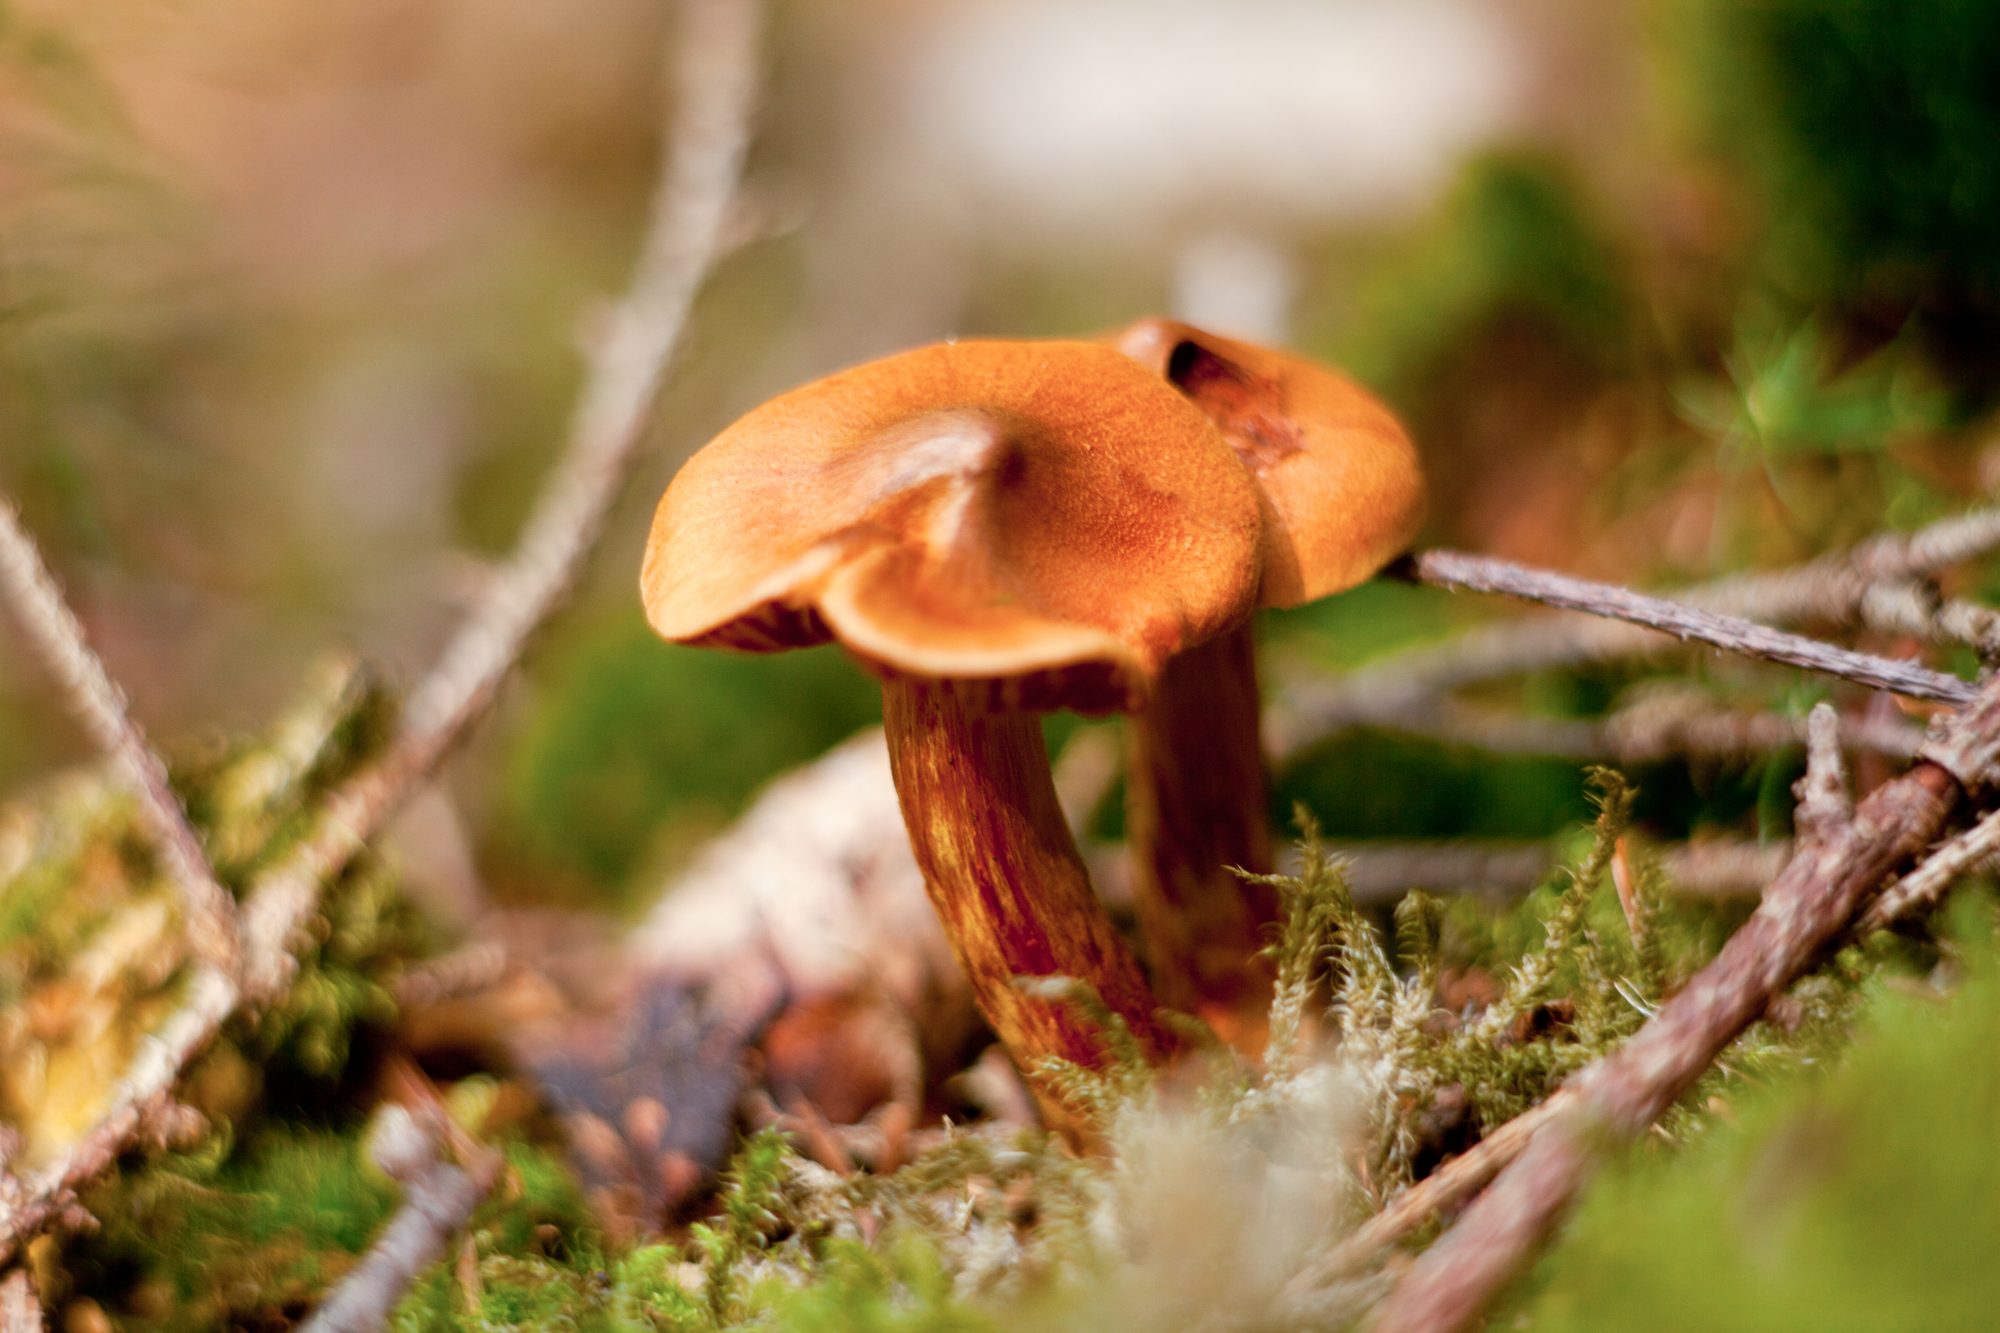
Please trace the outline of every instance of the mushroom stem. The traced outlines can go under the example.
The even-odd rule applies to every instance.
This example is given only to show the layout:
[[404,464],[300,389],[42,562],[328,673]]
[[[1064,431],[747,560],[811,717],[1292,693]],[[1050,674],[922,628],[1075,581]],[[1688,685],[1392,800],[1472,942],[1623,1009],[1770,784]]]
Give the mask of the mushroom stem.
[[1271,867],[1265,763],[1259,739],[1259,707],[1252,635],[1246,624],[1169,659],[1146,708],[1129,720],[1128,838],[1133,853],[1135,906],[1144,942],[1164,1004],[1197,1013],[1239,1050],[1260,1046],[1273,980],[1269,961],[1260,956],[1267,926],[1278,918],[1278,898],[1269,886],[1242,882],[1228,867],[1266,873]]
[[884,719],[893,776],[917,863],[982,1013],[1031,1081],[1040,1083],[1037,1062],[1051,1055],[1092,1069],[1105,1066],[1105,1048],[1094,1024],[1068,1004],[1025,993],[1013,984],[1016,977],[1061,975],[1089,983],[1152,1057],[1166,1056],[1178,1042],[1155,1016],[1155,1002],[1144,976],[1095,895],[1056,798],[1038,718],[1022,711],[986,711],[952,683],[903,678],[884,681]]

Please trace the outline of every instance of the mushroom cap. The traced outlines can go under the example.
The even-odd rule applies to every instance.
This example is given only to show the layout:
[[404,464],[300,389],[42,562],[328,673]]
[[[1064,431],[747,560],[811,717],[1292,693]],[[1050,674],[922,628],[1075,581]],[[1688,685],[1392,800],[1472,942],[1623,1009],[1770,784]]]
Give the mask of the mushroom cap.
[[1286,353],[1211,334],[1180,322],[1147,318],[1113,335],[1117,348],[1172,383],[1216,424],[1255,478],[1267,522],[1261,602],[1271,606],[1295,606],[1363,582],[1409,545],[1424,514],[1425,487],[1414,445],[1393,415],[1363,388],[1331,370]]
[[679,642],[767,652],[835,640],[877,673],[988,684],[996,705],[1099,711],[1139,706],[1167,658],[1236,625],[1254,609],[1262,562],[1260,501],[1234,452],[1195,405],[1117,350],[1094,343],[969,341],[923,347],[847,370],[778,396],[738,420],[687,461],[658,504],[640,582],[649,621],[661,636]]

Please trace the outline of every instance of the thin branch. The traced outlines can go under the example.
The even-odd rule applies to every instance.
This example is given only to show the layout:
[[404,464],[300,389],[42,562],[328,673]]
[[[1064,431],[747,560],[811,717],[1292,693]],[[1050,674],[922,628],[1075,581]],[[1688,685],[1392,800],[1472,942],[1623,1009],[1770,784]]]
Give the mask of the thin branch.
[[491,1191],[497,1171],[497,1158],[482,1171],[469,1171],[449,1162],[439,1162],[408,1186],[406,1201],[361,1264],[351,1271],[317,1312],[300,1327],[307,1333],[372,1333],[385,1327],[397,1304],[422,1272],[443,1256],[452,1238],[465,1226],[480,1203]]
[[1627,622],[1734,653],[1790,665],[1920,699],[1954,705],[1967,703],[1976,691],[1967,681],[1914,664],[1876,657],[1742,619],[1605,584],[1466,553],[1434,550],[1416,554],[1405,567],[1415,581],[1439,587],[1499,594]]
[[[1531,716],[1453,699],[1429,699],[1414,707],[1367,717],[1349,715],[1343,722],[1500,754],[1542,756],[1634,766],[1680,757],[1734,760],[1761,759],[1776,751],[1805,743],[1805,720],[1780,714],[1720,707],[1699,691],[1676,688],[1646,691],[1612,711],[1595,718]],[[1843,714],[1838,723],[1841,742],[1847,747],[1905,761],[1915,756],[1924,732],[1905,720]],[[1266,715],[1266,745],[1272,754],[1288,759],[1324,737],[1310,733],[1302,719],[1285,711],[1283,694]]]
[[1846,767],[1840,751],[1837,715],[1831,705],[1822,701],[1813,708],[1808,720],[1806,772],[1795,786],[1796,803],[1795,828],[1800,848],[1806,851],[1821,844],[1852,819],[1853,807]]
[[723,244],[749,139],[750,113],[757,87],[758,6],[746,0],[688,0],[678,53],[679,119],[664,141],[647,233],[629,292],[609,313],[589,358],[585,386],[570,420],[567,448],[517,546],[477,613],[467,620],[409,700],[403,745],[429,764],[484,708],[532,634],[566,593],[652,425],[673,357],[710,264]]
[[110,1110],[54,1163],[0,1198],[0,1260],[72,1205],[76,1192],[110,1167],[166,1102],[183,1066],[209,1044],[239,1006],[264,1004],[282,994],[297,971],[290,944],[317,907],[319,893],[482,713],[534,629],[553,611],[594,539],[655,408],[664,367],[684,327],[689,303],[715,253],[746,148],[756,83],[760,10],[747,0],[687,0],[679,50],[681,98],[632,294],[620,303],[608,337],[590,360],[586,387],[561,461],[525,530],[519,552],[496,579],[412,701],[406,724],[382,759],[339,789],[322,807],[314,829],[282,863],[253,882],[243,911],[243,984],[209,967],[191,977],[189,998],[136,1057]]
[[149,745],[122,692],[88,643],[83,629],[9,500],[0,496],[0,590],[14,605],[23,627],[58,680],[71,707],[99,748],[112,757],[138,801],[142,816],[167,873],[181,899],[191,940],[198,954],[226,972],[235,970],[239,935],[234,900],[220,884],[184,808],[170,786],[164,762]]
[[493,1189],[504,1161],[498,1152],[470,1144],[471,1159],[464,1165],[443,1158],[439,1132],[399,1106],[390,1111],[401,1120],[392,1150],[377,1152],[378,1166],[405,1183],[404,1203],[361,1261],[350,1271],[301,1328],[302,1333],[373,1333],[387,1326],[394,1309],[425,1269],[443,1257],[453,1238],[467,1226],[474,1212]]
[[1432,1217],[1452,1209],[1479,1192],[1522,1153],[1536,1131],[1568,1107],[1570,1095],[1560,1089],[1544,1101],[1505,1122],[1466,1151],[1446,1161],[1426,1177],[1409,1186],[1326,1255],[1295,1276],[1286,1286],[1285,1296],[1295,1302],[1310,1302],[1311,1294],[1366,1267],[1384,1251],[1410,1235]]
[[1962,833],[1938,847],[1917,866],[1892,884],[1871,904],[1860,925],[1859,932],[1865,934],[1881,929],[1935,906],[1950,887],[1969,872],[1991,868],[1996,856],[2000,856],[2000,811],[1994,811]]
[[[1372,717],[1417,711],[1430,699],[1491,680],[1606,661],[1649,656],[1673,645],[1672,640],[1632,625],[1554,614],[1522,617],[1477,627],[1446,640],[1389,654],[1335,682],[1307,680],[1287,685],[1278,698],[1300,736],[1323,735]],[[1907,534],[1885,535],[1791,568],[1731,575],[1669,592],[1667,597],[1700,609],[1778,624],[1854,624],[1872,586],[1920,578],[2000,549],[2000,507],[1972,511]]]
[[1929,580],[1907,579],[1871,584],[1865,591],[1854,615],[1859,624],[1878,633],[1913,636],[1933,644],[1961,644],[1972,647],[1984,661],[2000,657],[2000,612],[1973,603],[1942,598]]
[[42,1306],[31,1276],[25,1268],[17,1268],[0,1280],[0,1333],[39,1333],[46,1327]]
[[1412,1265],[1373,1318],[1377,1333],[1460,1329],[1472,1326],[1507,1282],[1531,1260],[1589,1177],[1603,1147],[1640,1135],[1785,988],[1804,974],[1854,925],[1873,890],[1934,838],[1968,787],[1983,785],[2000,754],[2000,683],[1984,688],[1968,708],[1947,720],[1915,768],[1875,789],[1856,807],[1853,818],[1792,859],[1767,891],[1760,907],[1714,959],[1663,1005],[1622,1049],[1588,1066],[1565,1085],[1576,1101],[1537,1132],[1523,1155],[1500,1175],[1445,1236]]

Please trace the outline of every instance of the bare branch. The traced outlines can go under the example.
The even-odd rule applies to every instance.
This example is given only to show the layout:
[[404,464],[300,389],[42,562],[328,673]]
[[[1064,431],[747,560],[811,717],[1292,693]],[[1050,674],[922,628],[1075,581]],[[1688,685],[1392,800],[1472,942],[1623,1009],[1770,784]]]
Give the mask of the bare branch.
[[517,550],[413,698],[405,726],[382,759],[334,793],[319,813],[316,827],[284,861],[251,884],[243,915],[241,985],[219,970],[204,967],[191,978],[188,1000],[140,1050],[108,1112],[54,1163],[0,1198],[0,1259],[12,1255],[26,1237],[57,1219],[81,1187],[104,1172],[165,1106],[180,1072],[241,1006],[266,1003],[283,993],[297,970],[290,943],[315,909],[322,886],[346,864],[485,708],[531,634],[555,608],[596,536],[633,453],[646,434],[665,368],[717,245],[746,148],[756,80],[760,9],[748,0],[687,0],[679,52],[682,95],[632,293],[619,306],[605,341],[590,360],[587,381],[566,448]]
[[1852,818],[1853,808],[1845,763],[1840,752],[1837,715],[1831,705],[1822,701],[1814,707],[1808,719],[1807,770],[1794,789],[1798,799],[1794,823],[1801,849],[1810,849],[1827,840],[1836,830]]
[[10,501],[0,496],[0,589],[15,606],[21,623],[58,680],[71,707],[99,748],[111,756],[138,800],[142,816],[169,877],[181,899],[191,940],[200,956],[228,972],[236,967],[238,941],[235,901],[220,884],[182,805],[170,787],[164,764],[132,716],[126,698],[88,643],[84,632]]
[[749,138],[750,113],[757,89],[758,6],[746,0],[688,0],[678,53],[679,117],[664,141],[647,234],[628,294],[611,310],[589,357],[585,385],[571,419],[566,450],[508,563],[409,700],[403,747],[433,760],[485,706],[531,635],[567,591],[654,420],[667,373],[706,271],[723,243]]
[[[411,1153],[407,1144],[397,1149],[411,1159],[407,1165],[377,1152],[385,1172],[405,1180],[405,1202],[362,1259],[301,1327],[303,1333],[373,1333],[386,1327],[397,1304],[425,1269],[443,1257],[452,1239],[468,1224],[474,1212],[493,1188],[503,1162],[498,1152],[479,1149],[473,1162],[463,1166],[441,1158],[435,1134],[412,1123],[409,1131],[426,1139]],[[416,1118],[397,1107],[391,1111],[414,1122]]]
[[105,1113],[56,1161],[38,1171],[16,1176],[0,1201],[0,1261],[13,1257],[26,1238],[55,1222],[76,1206],[77,1192],[111,1168],[120,1156],[146,1137],[170,1104],[171,1090],[182,1069],[209,1044],[239,1003],[240,992],[234,978],[206,965],[191,974],[182,1004],[141,1046]]
[[1542,1102],[1505,1122],[1468,1150],[1448,1160],[1423,1179],[1411,1185],[1321,1259],[1300,1272],[1287,1285],[1285,1296],[1295,1301],[1309,1301],[1311,1293],[1361,1270],[1389,1247],[1404,1239],[1434,1215],[1445,1212],[1478,1193],[1521,1154],[1536,1131],[1568,1107],[1570,1095],[1560,1090]]
[[1935,644],[1965,644],[1975,649],[1984,661],[2000,657],[2000,612],[1965,601],[1943,599],[1929,580],[1895,580],[1868,585],[1855,612],[1856,621],[1877,633],[1913,636]]
[[1492,558],[1451,551],[1426,551],[1413,556],[1408,567],[1416,581],[1440,587],[1500,594],[1624,621],[1738,654],[1786,664],[1925,700],[1961,706],[1970,700],[1976,688],[1961,679],[1914,664],[1876,657],[1738,618],[1643,594],[1619,586],[1585,580]]
[[23,1268],[17,1268],[0,1281],[0,1333],[40,1333],[46,1326],[41,1303],[30,1274]]
[[[1634,766],[1678,756],[1739,760],[1764,758],[1774,751],[1805,743],[1805,719],[1718,706],[1702,692],[1677,687],[1640,692],[1633,700],[1598,718],[1530,716],[1451,699],[1428,699],[1415,706],[1379,715],[1345,717],[1344,722],[1502,754],[1544,756]],[[1922,740],[1922,729],[1902,720],[1863,715],[1842,715],[1837,725],[1842,745],[1900,760],[1913,758]],[[1303,719],[1284,711],[1284,694],[1266,714],[1266,743],[1270,753],[1288,758],[1323,738],[1310,732]]]
[[1506,1283],[1532,1258],[1590,1175],[1601,1147],[1641,1134],[1782,991],[1803,974],[1856,922],[1871,892],[1934,837],[1963,795],[1963,783],[1985,777],[2000,749],[2000,685],[1990,685],[1964,711],[1948,720],[1915,768],[1869,793],[1848,821],[1793,858],[1769,888],[1760,907],[1719,953],[1620,1050],[1590,1065],[1566,1084],[1576,1101],[1536,1133],[1528,1147],[1442,1239],[1414,1263],[1375,1315],[1376,1330],[1449,1330],[1470,1327]]
[[[1564,615],[1538,615],[1481,626],[1443,641],[1390,654],[1336,682],[1300,681],[1285,687],[1279,698],[1298,735],[1322,735],[1370,718],[1418,709],[1427,700],[1477,683],[1544,670],[1571,668],[1591,662],[1650,656],[1672,646],[1673,640],[1632,625]],[[1779,624],[1811,623],[1854,624],[1871,586],[1914,579],[2000,549],[2000,508],[1988,508],[1947,519],[1911,533],[1875,537],[1852,548],[1786,569],[1731,575],[1667,593],[1670,598],[1700,609]]]
[[1874,932],[1936,905],[1953,884],[1970,872],[1990,868],[2000,852],[2000,810],[1987,815],[1974,826],[1938,847],[1910,872],[1891,884],[1870,906],[1859,927],[1860,934]]

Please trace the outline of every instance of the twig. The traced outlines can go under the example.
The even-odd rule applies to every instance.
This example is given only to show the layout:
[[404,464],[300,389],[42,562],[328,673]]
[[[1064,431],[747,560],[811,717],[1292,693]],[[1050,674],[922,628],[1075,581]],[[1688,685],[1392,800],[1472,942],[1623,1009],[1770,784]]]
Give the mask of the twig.
[[424,1164],[414,1170],[386,1158],[381,1165],[406,1183],[404,1203],[365,1256],[341,1281],[310,1319],[300,1326],[304,1333],[372,1333],[385,1327],[397,1304],[422,1272],[444,1255],[452,1240],[468,1223],[481,1202],[493,1190],[503,1159],[491,1149],[478,1149],[474,1160],[463,1166],[441,1158],[435,1133],[416,1127],[426,1141],[419,1150]]
[[1746,656],[1775,661],[1924,700],[1962,706],[1974,695],[1975,687],[1961,679],[1914,664],[1864,654],[1736,617],[1701,609],[1613,585],[1589,581],[1492,558],[1451,551],[1425,551],[1414,556],[1404,567],[1416,581],[1440,587],[1500,594],[1623,621]]
[[1984,661],[2000,657],[2000,611],[1966,602],[1941,598],[1935,586],[1927,580],[1908,579],[1872,584],[1865,590],[1856,611],[1856,619],[1866,627],[1879,633],[1909,635],[1938,644],[1963,644],[1974,648]]
[[1406,1189],[1322,1258],[1299,1273],[1287,1284],[1285,1296],[1294,1301],[1308,1301],[1312,1293],[1365,1267],[1386,1249],[1405,1238],[1433,1216],[1449,1210],[1480,1191],[1521,1154],[1536,1131],[1568,1106],[1570,1095],[1560,1089],[1545,1100],[1507,1121],[1465,1152],[1455,1156]]
[[87,642],[86,635],[10,501],[0,496],[0,590],[14,603],[21,623],[62,686],[64,695],[98,747],[113,758],[138,800],[141,814],[183,905],[191,940],[199,955],[224,971],[235,970],[238,936],[235,901],[219,882],[197,835],[169,783],[166,768],[132,716],[125,696]]
[[1470,1326],[1549,1235],[1591,1173],[1601,1147],[1640,1135],[1783,990],[1812,966],[1857,919],[1871,892],[1934,837],[1967,788],[1984,785],[2000,752],[2000,683],[1984,688],[1970,706],[1946,722],[1915,768],[1869,793],[1850,820],[1795,857],[1767,890],[1762,905],[1711,962],[1665,1003],[1622,1049],[1588,1066],[1566,1084],[1576,1101],[1537,1132],[1523,1155],[1500,1175],[1445,1236],[1414,1263],[1373,1318],[1377,1333],[1458,1329]]
[[[1566,615],[1537,615],[1481,626],[1443,641],[1390,654],[1336,682],[1298,681],[1283,688],[1278,699],[1300,737],[1320,736],[1370,718],[1418,711],[1427,700],[1487,681],[1544,670],[1571,668],[1592,662],[1651,655],[1672,644],[1672,640],[1632,625]],[[1837,625],[1855,622],[1871,587],[1918,578],[2000,549],[2000,508],[1975,510],[1907,534],[1885,535],[1795,567],[1727,576],[1667,593],[1675,600],[1704,610],[1780,624],[1813,622]]]
[[679,117],[666,141],[651,205],[652,218],[628,295],[610,311],[589,358],[585,385],[570,421],[567,449],[518,545],[476,614],[467,620],[409,700],[403,746],[432,761],[484,707],[532,634],[570,585],[654,419],[667,372],[709,265],[723,243],[749,138],[750,113],[757,85],[758,6],[748,0],[688,0],[678,53]]
[[0,1333],[39,1333],[46,1327],[42,1307],[31,1277],[25,1269],[17,1268],[0,1281]]
[[1852,819],[1853,807],[1845,764],[1840,751],[1837,715],[1831,705],[1822,701],[1813,708],[1808,720],[1806,772],[1796,785],[1795,829],[1800,850],[1810,850],[1825,841]]
[[56,1219],[80,1188],[108,1168],[168,1097],[179,1072],[241,1006],[265,1003],[282,994],[298,967],[289,945],[316,908],[320,889],[358,850],[484,709],[531,633],[554,609],[594,537],[656,402],[662,367],[638,364],[648,350],[663,364],[684,327],[690,293],[698,287],[716,246],[748,140],[759,36],[758,7],[747,0],[689,0],[679,53],[682,92],[662,189],[657,193],[633,293],[620,304],[610,335],[590,360],[586,386],[563,458],[525,531],[519,553],[492,584],[414,700],[406,724],[381,760],[335,793],[320,811],[315,829],[281,864],[252,883],[243,913],[243,984],[211,968],[192,977],[189,999],[137,1056],[111,1109],[56,1162],[0,1202],[0,1260],[12,1255],[25,1237]]
[[2000,852],[2000,810],[1987,815],[1972,827],[1940,846],[1908,873],[1888,886],[1866,911],[1857,931],[1869,934],[1934,906],[1954,883],[1968,873],[1989,866]]
[[[1756,760],[1805,741],[1805,719],[1720,707],[1698,692],[1676,689],[1649,692],[1597,718],[1528,716],[1452,699],[1428,699],[1410,709],[1364,717],[1349,715],[1344,722],[1496,753],[1612,762],[1624,766],[1651,764],[1674,756]],[[1838,725],[1843,745],[1905,761],[1913,757],[1923,737],[1921,729],[1902,720],[1843,714]],[[1266,740],[1271,753],[1288,758],[1322,738],[1304,729],[1300,719],[1283,711],[1283,696],[1267,717]]]
[[498,983],[508,972],[510,960],[506,946],[497,939],[477,939],[445,955],[427,960],[410,968],[398,977],[392,988],[398,1010],[421,1009],[485,989]]

